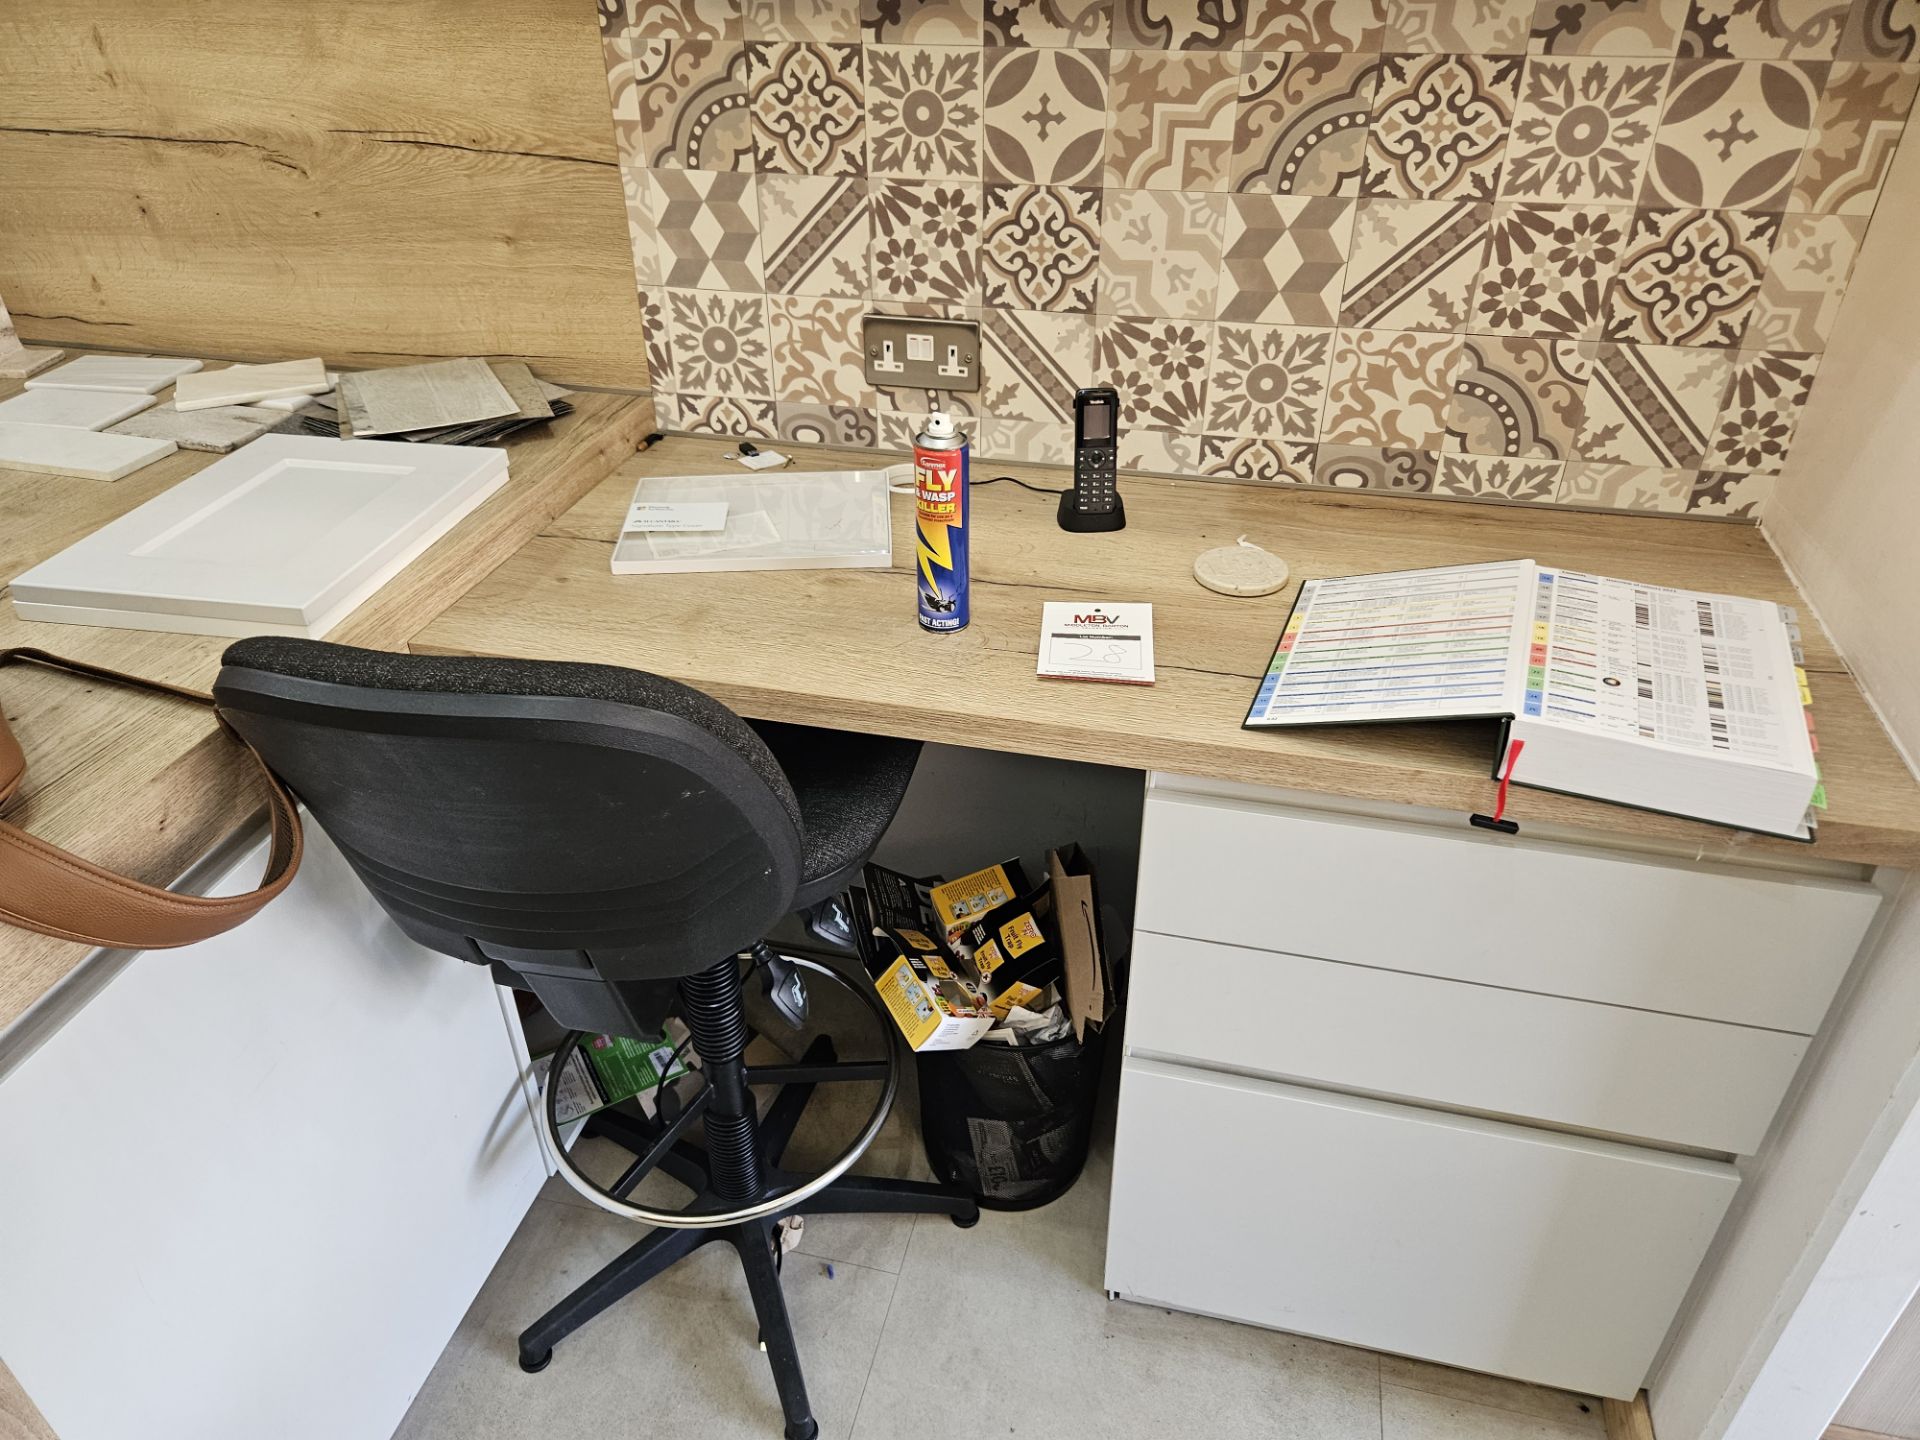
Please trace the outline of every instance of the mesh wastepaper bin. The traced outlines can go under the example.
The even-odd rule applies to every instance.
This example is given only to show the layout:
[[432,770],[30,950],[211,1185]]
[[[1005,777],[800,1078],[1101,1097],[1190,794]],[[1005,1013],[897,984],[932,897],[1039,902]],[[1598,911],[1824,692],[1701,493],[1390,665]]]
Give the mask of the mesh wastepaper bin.
[[929,1163],[941,1181],[968,1188],[984,1207],[1013,1210],[1035,1208],[1061,1197],[1076,1181],[1087,1158],[1101,1075],[1101,1035],[1090,1030],[1083,1042],[1072,1036],[1028,1047],[981,1043],[964,1050],[921,1054],[917,1057],[922,1137]]

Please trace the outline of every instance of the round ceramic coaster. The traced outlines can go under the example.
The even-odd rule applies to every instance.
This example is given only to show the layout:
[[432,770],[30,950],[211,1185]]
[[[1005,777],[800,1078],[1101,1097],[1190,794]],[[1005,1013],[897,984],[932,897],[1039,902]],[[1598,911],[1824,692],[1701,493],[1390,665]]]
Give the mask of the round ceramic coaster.
[[1213,549],[1199,555],[1193,563],[1194,576],[1199,583],[1210,590],[1227,595],[1249,597],[1272,594],[1285,586],[1290,572],[1286,562],[1241,537],[1237,544]]

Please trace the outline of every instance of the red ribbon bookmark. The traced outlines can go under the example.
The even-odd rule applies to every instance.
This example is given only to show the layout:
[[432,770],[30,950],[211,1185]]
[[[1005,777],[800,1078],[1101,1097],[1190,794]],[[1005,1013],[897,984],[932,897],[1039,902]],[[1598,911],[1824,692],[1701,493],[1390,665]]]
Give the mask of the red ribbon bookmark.
[[1469,815],[1471,825],[1496,830],[1510,834],[1517,834],[1519,828],[1517,822],[1502,819],[1507,803],[1509,786],[1518,757],[1524,747],[1524,740],[1515,739],[1510,742],[1500,776],[1494,811],[1491,816],[1476,813]]

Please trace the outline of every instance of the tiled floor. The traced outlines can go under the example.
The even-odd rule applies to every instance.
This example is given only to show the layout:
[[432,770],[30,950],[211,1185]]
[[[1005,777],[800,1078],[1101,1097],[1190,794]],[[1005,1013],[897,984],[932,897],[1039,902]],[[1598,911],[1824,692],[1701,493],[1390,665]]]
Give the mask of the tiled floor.
[[[973,1440],[1020,1435],[1056,1440],[1161,1440],[1192,1435],[1226,1440],[1602,1440],[1599,1402],[1322,1342],[1108,1299],[1101,1287],[1112,1150],[1104,1133],[1080,1183],[1056,1204],[1023,1214],[989,1213],[967,1232],[938,1217],[814,1217],[784,1269],[786,1291],[823,1440]],[[728,1246],[706,1247],[563,1342],[545,1372],[526,1376],[514,1361],[517,1331],[638,1237],[638,1227],[593,1208],[555,1179],[534,1206],[397,1431],[397,1440],[519,1440],[542,1433],[699,1436],[703,1440],[778,1440],[782,1419],[737,1261]],[[911,1119],[917,1105],[909,1092],[860,1170],[929,1178]],[[814,1105],[794,1143],[793,1164],[825,1157],[857,1119],[840,1104]],[[647,1193],[663,1200],[683,1192],[662,1178]],[[600,1164],[625,1158],[608,1146]]]

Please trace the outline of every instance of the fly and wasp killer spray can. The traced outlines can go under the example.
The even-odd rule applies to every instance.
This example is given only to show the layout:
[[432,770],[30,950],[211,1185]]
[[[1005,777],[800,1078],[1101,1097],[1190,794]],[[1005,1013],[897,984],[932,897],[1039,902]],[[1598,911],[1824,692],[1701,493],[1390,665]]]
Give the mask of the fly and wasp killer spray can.
[[968,489],[969,453],[967,437],[956,433],[951,417],[937,410],[929,415],[924,432],[915,435],[913,460],[915,481],[918,613],[921,626],[933,632],[962,630],[970,620],[968,550],[969,493]]

